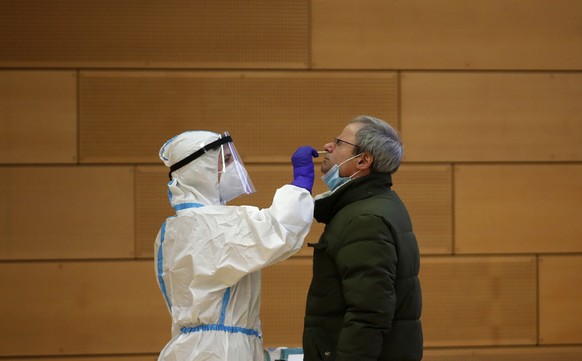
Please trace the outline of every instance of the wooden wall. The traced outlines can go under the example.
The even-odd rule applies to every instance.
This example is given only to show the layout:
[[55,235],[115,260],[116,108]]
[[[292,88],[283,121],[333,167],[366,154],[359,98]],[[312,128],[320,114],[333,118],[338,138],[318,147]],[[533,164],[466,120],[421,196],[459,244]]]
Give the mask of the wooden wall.
[[[153,361],[170,336],[170,319],[153,275],[152,245],[160,223],[173,213],[166,199],[167,170],[156,156],[163,142],[186,129],[230,130],[259,192],[235,202],[267,207],[275,189],[293,179],[289,159],[296,146],[309,144],[318,148],[337,135],[349,119],[364,113],[382,118],[401,130],[405,148],[404,164],[395,176],[395,187],[409,207],[420,244],[426,360],[580,360],[582,356],[582,221],[582,0],[437,0],[429,2],[418,0],[265,0],[137,1],[1,0],[0,5],[0,333],[0,359]],[[311,274],[310,251],[305,248],[289,260],[263,271],[263,318],[265,346],[300,346],[304,299]],[[323,227],[315,223],[307,241],[315,242]],[[315,194],[324,190],[323,182],[316,180]]]

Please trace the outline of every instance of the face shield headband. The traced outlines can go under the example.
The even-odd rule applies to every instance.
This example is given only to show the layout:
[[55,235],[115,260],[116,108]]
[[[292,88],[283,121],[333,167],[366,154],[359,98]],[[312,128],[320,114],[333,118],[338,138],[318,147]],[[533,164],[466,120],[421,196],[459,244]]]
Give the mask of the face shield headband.
[[216,149],[226,143],[232,142],[231,136],[226,134],[220,138],[206,145],[200,149],[183,159],[174,164],[170,167],[169,176],[170,180],[172,180],[172,173],[177,170],[183,167],[199,157],[209,151]]

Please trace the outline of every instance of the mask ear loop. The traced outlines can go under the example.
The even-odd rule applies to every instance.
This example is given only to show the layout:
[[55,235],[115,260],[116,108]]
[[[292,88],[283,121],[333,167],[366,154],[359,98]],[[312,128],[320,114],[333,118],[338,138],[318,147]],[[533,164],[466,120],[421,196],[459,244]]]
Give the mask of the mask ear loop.
[[[357,157],[364,155],[364,152],[357,154],[354,156],[346,160],[340,164],[340,166],[345,163],[351,160],[356,158]],[[351,175],[347,178],[353,179],[354,176],[361,172],[361,168]]]
[[342,165],[353,159],[354,159],[359,156],[363,155],[364,154],[363,152],[358,154],[357,154],[345,160],[339,164],[338,163],[338,167],[342,167],[340,166]]

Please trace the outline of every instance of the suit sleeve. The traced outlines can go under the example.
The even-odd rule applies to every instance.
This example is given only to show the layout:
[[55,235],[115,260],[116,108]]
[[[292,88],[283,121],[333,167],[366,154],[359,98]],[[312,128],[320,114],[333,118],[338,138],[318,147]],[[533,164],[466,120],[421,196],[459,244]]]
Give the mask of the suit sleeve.
[[207,285],[210,291],[214,288],[233,285],[246,275],[289,257],[300,249],[312,223],[314,203],[313,199],[307,190],[291,185],[286,185],[276,191],[271,207],[263,209],[249,206],[217,207],[210,206],[201,208],[201,213],[197,214],[197,224],[194,228],[190,223],[191,219],[185,220],[184,229],[177,229],[176,236],[181,236],[196,240],[200,233],[204,233],[204,244],[195,244],[196,250],[186,249],[183,255],[173,257],[190,260],[192,254],[196,254],[196,260],[193,264],[195,281],[200,285]]

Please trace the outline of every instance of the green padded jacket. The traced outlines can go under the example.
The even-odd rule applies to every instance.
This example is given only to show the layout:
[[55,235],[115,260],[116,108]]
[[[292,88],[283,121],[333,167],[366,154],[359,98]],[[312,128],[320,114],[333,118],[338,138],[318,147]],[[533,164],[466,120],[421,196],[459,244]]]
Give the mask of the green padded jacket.
[[304,360],[365,361],[415,361],[423,359],[423,337],[420,319],[422,306],[420,283],[418,277],[420,260],[417,242],[408,212],[397,194],[391,189],[392,183],[390,174],[371,174],[348,182],[326,197],[316,199],[314,217],[318,222],[327,224],[317,244],[309,244],[314,247],[313,264],[313,276],[307,298],[303,337]]

